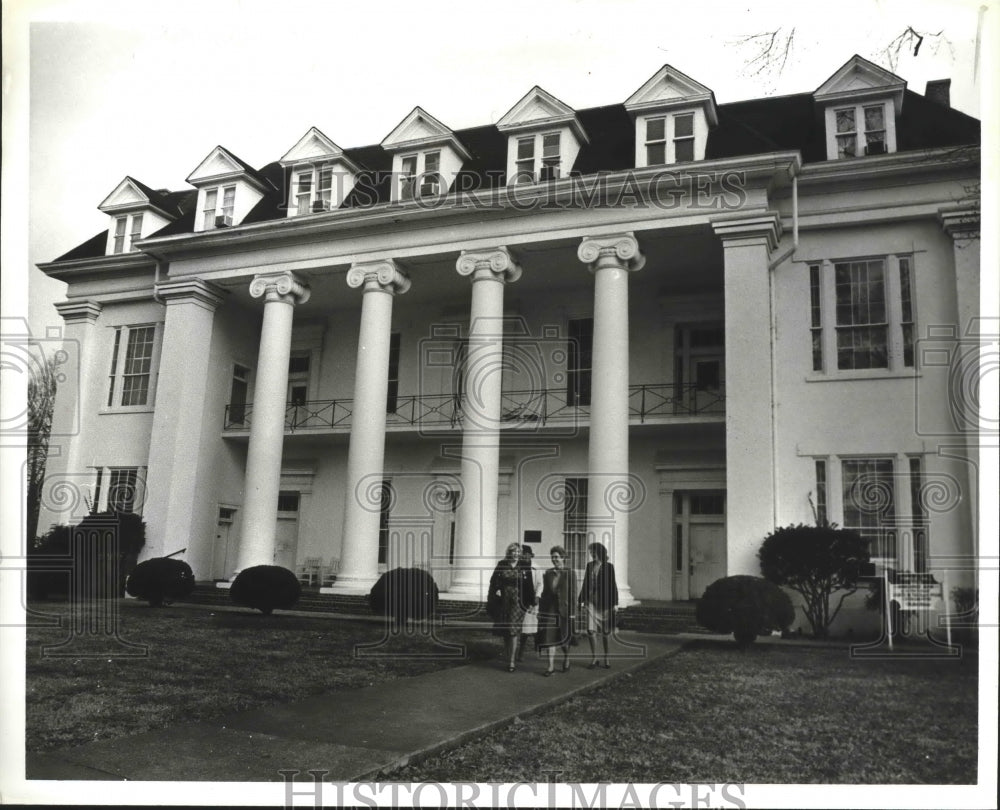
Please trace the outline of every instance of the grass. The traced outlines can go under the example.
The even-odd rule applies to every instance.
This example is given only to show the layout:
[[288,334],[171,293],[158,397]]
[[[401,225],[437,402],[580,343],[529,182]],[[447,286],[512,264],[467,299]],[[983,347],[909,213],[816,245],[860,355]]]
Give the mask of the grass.
[[[758,644],[743,654],[730,642],[699,642],[664,660],[525,719],[517,719],[473,741],[388,774],[393,781],[546,782],[556,773],[560,782],[675,782],[969,784],[976,782],[978,656],[942,661],[851,659],[845,648]],[[264,617],[254,612],[224,612],[208,607],[148,608],[144,603],[121,603],[121,638],[150,646],[146,658],[42,657],[39,647],[64,640],[66,629],[34,627],[27,631],[27,751],[36,752],[128,735],[172,724],[301,699],[318,693],[360,687],[463,663],[460,659],[396,657],[358,659],[354,645],[381,639],[380,624],[282,614]],[[449,630],[474,659],[496,659],[500,643],[485,629]],[[390,637],[385,649],[399,654],[432,652],[433,642],[423,636]],[[67,616],[66,606],[53,603],[40,606],[46,612]]]
[[[382,624],[277,613],[269,617],[250,611],[222,611],[208,607],[149,608],[145,603],[126,601],[120,603],[120,639],[149,646],[147,657],[114,657],[91,655],[93,644],[83,641],[71,657],[42,656],[41,646],[58,644],[67,637],[67,629],[37,626],[28,628],[26,646],[26,751],[37,752],[130,735],[180,722],[201,720],[230,712],[299,700],[315,694],[370,685],[464,663],[461,659],[405,657],[409,654],[433,652],[433,642],[424,636],[403,634],[390,637],[383,648],[399,657],[357,658],[354,645],[378,642],[383,636]],[[483,631],[470,631],[464,639],[469,659],[492,658],[499,654],[499,642]],[[69,613],[66,603],[33,603],[31,609],[66,619]]]
[[844,648],[756,646],[744,654],[728,643],[704,642],[599,689],[522,720],[518,719],[469,743],[391,773],[393,781],[547,782],[557,772],[559,782],[669,782],[967,784],[976,783],[977,743],[977,656],[956,661],[852,660]]

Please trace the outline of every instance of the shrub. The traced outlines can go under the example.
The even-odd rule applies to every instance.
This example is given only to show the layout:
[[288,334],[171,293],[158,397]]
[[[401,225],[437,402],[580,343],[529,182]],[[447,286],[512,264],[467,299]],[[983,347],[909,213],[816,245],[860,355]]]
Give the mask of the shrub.
[[[66,594],[69,588],[71,570],[86,571],[87,575],[80,582],[84,590],[76,594],[80,598],[90,598],[89,588],[95,588],[97,593],[108,593],[108,587],[120,595],[124,590],[125,579],[145,543],[145,525],[140,516],[129,513],[107,511],[88,514],[76,525],[54,525],[45,535],[35,540],[28,552],[28,593],[31,598],[46,598],[53,593]],[[106,531],[114,525],[116,545],[106,544]],[[118,583],[109,583],[115,562],[118,567]],[[110,552],[117,549],[117,560]]]
[[[804,610],[816,638],[824,638],[842,606],[845,598],[857,591],[860,578],[870,560],[867,541],[855,532],[830,525],[811,526],[801,524],[779,528],[766,537],[758,553],[762,576],[776,585],[786,586],[802,595],[805,601]],[[830,602],[833,593],[843,591],[832,612]]]
[[794,620],[794,609],[788,595],[778,586],[762,578],[745,575],[737,575],[719,579],[709,585],[696,605],[696,619],[699,624],[714,632],[733,633],[737,642],[742,646],[752,643],[758,635],[768,633],[774,630],[786,631]]
[[397,626],[405,624],[409,620],[428,621],[434,617],[437,607],[439,592],[433,577],[426,571],[416,568],[397,568],[383,574],[369,592],[369,605],[372,612],[392,620]]
[[189,595],[195,587],[195,579],[191,568],[185,561],[171,558],[161,557],[147,560],[137,565],[128,578],[125,591],[131,596],[148,601],[151,606],[158,606],[169,601]]
[[230,588],[230,599],[237,604],[259,610],[266,615],[270,615],[275,608],[288,609],[296,605],[301,593],[301,585],[293,572],[283,567],[270,565],[260,565],[245,569],[238,574]]

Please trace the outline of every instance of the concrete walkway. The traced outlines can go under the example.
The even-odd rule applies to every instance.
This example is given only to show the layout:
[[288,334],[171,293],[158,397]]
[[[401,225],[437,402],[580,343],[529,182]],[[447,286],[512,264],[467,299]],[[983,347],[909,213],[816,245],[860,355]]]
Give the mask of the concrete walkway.
[[357,782],[390,772],[414,759],[455,745],[510,720],[552,706],[679,650],[683,639],[622,632],[612,650],[611,669],[587,669],[590,657],[586,642],[572,649],[570,670],[542,678],[546,663],[530,654],[514,673],[508,673],[500,661],[476,663],[392,681],[366,688],[340,691],[294,703],[236,713],[210,721],[176,725],[147,733],[40,754],[27,754],[26,778],[32,780],[235,781],[282,781],[281,769],[301,772],[297,779],[309,779],[306,770],[326,770],[323,781]]

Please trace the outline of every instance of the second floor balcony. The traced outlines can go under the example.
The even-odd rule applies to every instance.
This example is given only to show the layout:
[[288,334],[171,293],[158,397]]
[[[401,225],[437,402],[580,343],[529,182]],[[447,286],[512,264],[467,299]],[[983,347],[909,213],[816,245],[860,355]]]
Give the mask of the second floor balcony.
[[[724,387],[687,384],[656,383],[630,385],[629,390],[629,421],[631,425],[691,422],[719,422],[724,420],[725,402]],[[501,401],[501,430],[543,430],[556,433],[573,431],[590,423],[590,398],[571,394],[564,387],[519,391],[503,391]],[[386,426],[388,431],[448,432],[461,430],[465,418],[463,409],[464,397],[459,394],[392,395],[387,403]],[[288,404],[285,413],[285,433],[345,433],[350,431],[354,404],[353,399],[313,400]],[[252,403],[230,403],[225,410],[224,433],[233,435],[248,434],[253,423],[254,409]]]

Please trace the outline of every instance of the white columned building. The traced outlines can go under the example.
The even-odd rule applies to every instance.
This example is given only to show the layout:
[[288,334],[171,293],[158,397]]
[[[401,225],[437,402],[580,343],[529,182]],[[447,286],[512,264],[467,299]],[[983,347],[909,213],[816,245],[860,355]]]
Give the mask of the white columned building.
[[588,537],[606,546],[616,571],[620,606],[626,606],[634,602],[628,582],[628,534],[629,512],[637,506],[636,499],[640,497],[629,469],[629,343],[628,274],[642,268],[646,262],[632,233],[583,238],[578,250],[578,257],[594,275],[594,313],[588,473],[589,482],[587,508]]
[[192,538],[202,535],[204,514],[194,506],[199,503],[198,494],[208,483],[203,479],[205,443],[207,390],[210,376],[210,351],[192,352],[191,345],[211,346],[215,311],[223,299],[224,291],[200,279],[182,279],[159,284],[156,291],[166,306],[157,389],[157,406],[153,419],[145,490],[157,492],[159,497],[150,500],[144,515],[149,526],[146,553],[152,556],[172,554],[188,547]]
[[265,297],[265,301],[253,401],[253,416],[250,432],[244,490],[245,507],[237,565],[238,570],[258,565],[272,565],[273,561],[285,420],[288,374],[294,307],[308,300],[311,291],[292,274],[286,273],[256,275],[250,285],[250,295],[255,298]]
[[333,587],[320,589],[325,593],[367,594],[378,577],[378,541],[385,445],[386,414],[393,300],[395,295],[404,293],[410,288],[410,281],[391,259],[353,265],[347,275],[347,283],[353,288],[363,288],[350,439],[348,455],[343,543],[339,574]]
[[776,212],[721,216],[711,223],[724,248],[724,281],[726,392],[727,560],[729,570],[754,571],[758,569],[756,553],[760,540],[776,528],[777,493],[774,424],[774,384],[772,276],[769,261],[781,238],[781,222]]
[[503,360],[503,330],[504,285],[520,278],[522,271],[505,246],[482,251],[463,251],[457,262],[457,272],[472,279],[470,323],[463,375],[463,431],[461,464],[462,496],[457,515],[456,566],[448,593],[450,599],[483,600],[491,572],[500,554],[497,543],[499,480],[501,395]]

